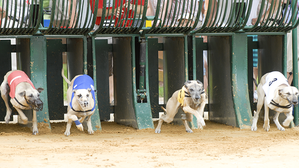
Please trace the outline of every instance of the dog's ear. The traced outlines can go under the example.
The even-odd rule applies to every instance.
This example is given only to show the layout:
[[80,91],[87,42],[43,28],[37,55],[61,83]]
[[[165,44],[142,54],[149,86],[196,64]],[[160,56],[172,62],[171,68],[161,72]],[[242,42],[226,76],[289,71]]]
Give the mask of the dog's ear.
[[22,91],[24,92],[20,92],[19,94],[22,98],[23,97],[26,95],[26,91]]
[[44,89],[43,88],[38,88],[37,90],[40,94]]
[[89,91],[87,92],[91,92],[91,88],[86,89]]
[[198,84],[202,84],[202,82],[198,80],[196,80]]
[[278,92],[279,96],[283,95],[282,94],[282,90],[284,89],[279,89]]
[[75,94],[77,90],[75,88],[73,91],[74,95]]
[[184,85],[186,89],[188,89],[187,84],[192,82],[189,80],[185,82]]

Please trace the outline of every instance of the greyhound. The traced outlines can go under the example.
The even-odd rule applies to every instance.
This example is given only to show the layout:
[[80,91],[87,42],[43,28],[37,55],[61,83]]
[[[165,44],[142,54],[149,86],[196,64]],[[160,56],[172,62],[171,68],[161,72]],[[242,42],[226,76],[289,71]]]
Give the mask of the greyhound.
[[[75,123],[77,128],[81,131],[83,131],[83,127],[82,123],[85,119],[87,116],[87,121],[88,133],[90,134],[94,134],[92,127],[91,121],[91,117],[94,113],[95,109],[95,97],[94,82],[92,78],[90,76],[86,75],[78,75],[73,78],[71,82],[64,76],[63,69],[62,70],[61,74],[64,79],[69,85],[69,87],[67,91],[67,100],[68,104],[67,113],[67,117],[68,119],[65,133],[64,134],[69,137],[72,121],[76,122]],[[82,117],[79,119],[78,121],[78,117]]]
[[163,121],[167,122],[168,123],[172,122],[180,107],[182,108],[182,110],[187,114],[182,114],[182,119],[187,132],[192,133],[193,132],[188,125],[187,121],[191,122],[194,114],[197,119],[197,124],[200,129],[202,129],[205,124],[203,117],[204,109],[206,102],[205,104],[205,99],[206,95],[203,87],[203,83],[198,80],[190,80],[185,82],[183,87],[179,90],[175,91],[172,96],[168,101],[166,105],[166,109],[162,107],[166,114],[163,114],[160,118],[158,124],[156,128],[155,133],[159,133],[161,132],[161,128]]
[[293,119],[292,113],[293,109],[293,105],[298,105],[298,89],[295,87],[289,85],[287,80],[283,74],[277,71],[272,71],[274,72],[267,73],[263,75],[258,86],[257,91],[258,96],[257,107],[257,111],[254,112],[253,122],[251,128],[252,132],[257,130],[257,123],[260,111],[264,103],[264,123],[263,127],[265,131],[269,131],[270,127],[269,122],[269,109],[276,111],[276,113],[273,118],[275,124],[280,131],[285,131],[285,128],[282,127],[279,122],[278,119],[280,113],[283,113],[287,116],[283,123],[283,126],[287,127]]
[[2,99],[4,100],[6,108],[6,112],[5,121],[8,125],[12,111],[13,110],[9,107],[8,100],[8,95],[11,97],[10,101],[13,106],[17,111],[22,120],[22,124],[27,124],[28,120],[28,119],[25,115],[22,110],[28,110],[32,109],[33,111],[33,116],[32,120],[33,126],[33,131],[32,129],[33,135],[39,134],[38,133],[36,113],[37,111],[41,111],[43,108],[43,103],[40,98],[40,94],[43,89],[44,88],[40,88],[36,89],[35,88],[28,76],[23,71],[17,70],[13,70],[15,71],[11,71],[7,72],[2,83],[0,87]]

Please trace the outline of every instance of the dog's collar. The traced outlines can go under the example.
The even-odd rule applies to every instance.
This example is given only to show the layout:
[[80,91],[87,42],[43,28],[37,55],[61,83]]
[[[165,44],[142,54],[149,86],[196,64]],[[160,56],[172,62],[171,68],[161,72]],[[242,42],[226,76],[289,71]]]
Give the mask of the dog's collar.
[[93,110],[94,109],[86,110],[87,111],[76,110],[72,107],[71,109],[76,112],[89,112]]
[[[29,107],[27,106],[26,106],[19,102],[16,98],[17,97],[14,98],[16,102],[20,105],[24,107]],[[25,98],[26,103],[28,104],[27,100]]]
[[184,97],[191,97],[187,91],[186,92],[187,88],[185,85],[184,85],[180,91],[180,94],[184,93]]
[[292,103],[289,104],[285,106],[282,106],[280,105],[272,99],[270,103],[270,104],[280,108],[284,108],[287,109],[292,107]]
[[184,97],[191,97],[188,92],[184,91],[185,95]]
[[178,101],[181,105],[182,107],[184,103],[184,98],[187,97],[191,97],[187,91],[186,92],[186,88],[184,85],[180,91],[179,91],[177,99]]

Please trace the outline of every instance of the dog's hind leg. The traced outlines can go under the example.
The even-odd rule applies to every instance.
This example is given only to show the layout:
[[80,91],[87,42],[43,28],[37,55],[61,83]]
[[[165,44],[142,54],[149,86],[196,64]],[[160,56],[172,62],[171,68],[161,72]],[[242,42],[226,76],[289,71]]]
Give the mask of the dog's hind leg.
[[164,108],[165,113],[161,115],[161,117],[159,119],[158,124],[155,130],[155,133],[159,133],[161,132],[161,128],[163,121],[164,121],[168,123],[172,122],[176,114],[177,113],[180,106],[180,103],[177,102],[176,99],[170,98],[167,103],[166,107],[166,111]]
[[[264,103],[264,125],[263,126],[264,130],[268,132],[270,130],[270,126],[269,113],[269,108],[266,103],[267,103],[265,98]],[[278,114],[277,117],[278,119]]]
[[8,96],[9,90],[10,90],[6,80],[5,79],[1,85],[1,96],[4,101],[6,108],[6,115],[4,119],[5,119],[6,124],[10,123],[9,122],[12,111],[12,110],[9,105],[8,102],[9,102],[9,98]]
[[193,132],[189,126],[187,121],[191,122],[193,118],[193,115],[191,114],[186,113],[188,114],[181,114],[182,118],[182,120],[184,124],[186,131],[186,132],[190,133],[194,133]]
[[167,114],[162,114],[158,122],[158,124],[155,130],[155,133],[160,133],[161,132],[161,128],[163,121],[167,122],[168,123],[172,122],[174,117],[171,117]]
[[289,111],[291,112],[285,113],[283,114],[285,114],[287,118],[284,120],[283,125],[283,126],[288,127],[290,124],[292,120],[293,122],[294,116],[293,118],[292,111],[294,110]]
[[259,97],[257,104],[257,111],[254,111],[253,121],[252,124],[251,129],[252,131],[256,131],[257,129],[257,123],[259,116],[259,114],[263,105],[264,101],[264,99],[265,95],[263,93],[262,96],[260,94]]
[[274,116],[273,115],[273,120],[276,125],[279,131],[280,130],[281,131],[285,131],[285,130],[280,124],[278,120],[279,114],[281,113],[276,112]]
[[163,121],[167,122],[168,123],[172,122],[176,113],[177,113],[178,109],[172,113],[170,113],[162,114],[158,122],[158,124],[155,130],[155,133],[159,133],[161,132],[161,128]]

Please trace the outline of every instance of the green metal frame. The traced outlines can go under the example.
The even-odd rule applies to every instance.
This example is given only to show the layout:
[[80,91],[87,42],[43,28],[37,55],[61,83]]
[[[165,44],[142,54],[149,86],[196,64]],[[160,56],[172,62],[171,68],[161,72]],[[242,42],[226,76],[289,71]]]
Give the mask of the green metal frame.
[[[232,95],[229,103],[231,108],[235,110],[236,127],[246,128],[251,120],[249,110],[250,109],[248,91],[244,85],[248,84],[248,78],[240,78],[248,75],[247,68],[246,55],[247,43],[246,34],[261,34],[261,46],[278,46],[277,50],[284,50],[275,54],[282,54],[283,60],[279,63],[280,58],[272,60],[274,64],[286,74],[286,37],[279,37],[298,26],[298,2],[287,0],[284,11],[282,6],[283,0],[274,1],[271,5],[267,0],[262,0],[260,11],[269,11],[269,17],[263,12],[259,12],[256,25],[246,26],[252,7],[252,0],[243,0],[236,2],[228,0],[219,1],[213,0],[208,3],[206,16],[201,26],[197,27],[201,14],[201,9],[203,5],[203,0],[198,1],[188,1],[178,0],[173,4],[168,0],[158,0],[155,16],[146,16],[148,0],[144,0],[144,5],[139,8],[143,14],[137,15],[138,6],[135,1],[134,7],[129,1],[103,0],[102,18],[98,29],[93,31],[98,13],[99,0],[95,0],[91,5],[86,1],[72,1],[53,0],[51,6],[52,10],[50,14],[50,27],[42,27],[43,15],[43,0],[30,0],[30,4],[23,3],[22,9],[29,8],[29,20],[24,24],[17,24],[21,21],[25,21],[25,10],[20,15],[19,19],[14,18],[10,19],[11,24],[8,25],[9,15],[5,16],[5,21],[1,22],[0,35],[5,38],[26,38],[30,39],[29,49],[24,49],[30,51],[30,70],[33,82],[38,85],[47,86],[47,66],[45,62],[47,50],[46,38],[68,38],[70,43],[67,48],[73,52],[78,49],[77,45],[83,45],[83,57],[75,57],[81,61],[74,60],[75,64],[84,66],[70,76],[80,73],[87,73],[87,36],[91,36],[93,68],[93,78],[97,87],[97,73],[96,66],[97,58],[95,48],[95,37],[105,36],[116,37],[121,40],[132,37],[130,49],[131,65],[127,65],[123,68],[128,68],[131,73],[129,78],[132,83],[127,85],[131,90],[132,107],[136,123],[135,127],[140,129],[153,127],[150,110],[149,73],[148,36],[163,36],[169,39],[174,38],[185,40],[179,47],[184,53],[180,56],[183,60],[183,78],[179,79],[186,82],[190,77],[190,65],[192,70],[193,79],[197,78],[200,72],[196,66],[198,56],[196,56],[197,41],[194,36],[201,35],[213,36],[208,47],[212,55],[216,54],[218,58],[222,54],[215,50],[217,43],[217,39],[220,39],[219,43],[224,51],[224,59],[230,59],[230,74],[228,83],[232,86],[229,91]],[[140,44],[136,40],[136,36],[144,40],[146,45],[145,60],[140,61],[140,65],[145,66],[145,76],[138,76],[136,59],[136,46]],[[48,123],[50,128],[49,119],[48,102],[44,102],[44,109],[42,113],[38,113],[38,121]],[[5,0],[0,5],[3,9],[14,11],[11,15],[18,16],[17,10],[18,4],[11,5],[13,1]],[[95,129],[101,129],[98,103],[92,121]],[[218,81],[214,78],[216,65],[212,64],[212,70],[211,83],[216,85]],[[294,85],[298,87],[297,66],[294,62]],[[275,39],[283,40],[282,44],[274,44],[271,40],[269,45],[265,45],[266,39],[270,40]],[[141,104],[137,98],[146,92],[147,102]],[[166,86],[165,91],[165,98],[169,97],[174,88]],[[187,35],[192,35],[192,51],[188,47],[189,43]],[[114,44],[114,53],[123,50],[118,44]],[[59,15],[56,8],[61,4],[62,12],[68,16]],[[298,125],[298,108],[295,107],[295,124]],[[296,45],[293,45],[293,58],[297,59],[297,52]],[[152,27],[145,27],[144,23],[148,20],[152,21]],[[165,68],[172,68],[168,62],[170,58],[166,58]],[[293,35],[294,44],[296,44],[296,30],[294,30]],[[164,52],[171,52],[167,43]],[[174,82],[165,79],[165,84],[169,85]],[[42,98],[47,99],[47,88]],[[259,55],[268,55],[269,50]],[[110,3],[114,4],[112,8],[106,6]],[[112,13],[111,18],[105,13]],[[191,52],[194,58],[189,57]],[[264,65],[262,69],[268,69]],[[121,19],[115,20],[116,16]],[[188,63],[193,61],[192,66]],[[228,46],[231,52],[227,51]],[[81,39],[79,43],[76,39]],[[171,10],[173,14],[169,15]],[[220,43],[227,42],[227,44]]]
[[30,39],[30,66],[31,78],[32,82],[37,88],[39,87],[43,87],[44,91],[40,94],[40,97],[43,102],[43,110],[38,112],[37,113],[37,120],[39,123],[42,122],[48,124],[48,125],[51,130],[50,122],[48,104],[48,98],[47,77],[47,52],[46,38],[41,36],[32,36]]
[[[293,54],[293,59],[291,60],[296,60],[298,59],[297,52],[298,54],[297,45],[298,41],[297,40],[297,28],[296,28],[292,30],[292,52],[293,50],[292,56]],[[297,61],[293,61],[293,85],[297,88],[299,87],[298,82],[298,65]],[[299,110],[298,106],[294,106],[294,122],[295,126],[298,126],[299,124]]]

